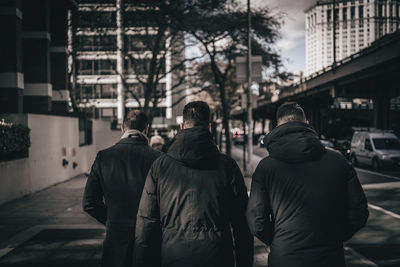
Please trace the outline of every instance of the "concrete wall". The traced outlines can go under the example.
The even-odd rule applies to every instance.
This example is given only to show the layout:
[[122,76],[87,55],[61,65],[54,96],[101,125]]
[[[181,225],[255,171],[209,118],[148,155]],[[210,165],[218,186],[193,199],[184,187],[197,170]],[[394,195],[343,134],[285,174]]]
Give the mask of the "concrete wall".
[[[99,121],[93,121],[93,144],[79,147],[79,123],[78,118],[57,116],[30,114],[22,114],[20,115],[0,115],[8,122],[16,122],[26,124],[31,130],[30,135],[31,141],[31,145],[28,158],[21,159],[4,162],[0,162],[0,204],[35,192],[83,173],[88,172],[95,158],[97,152],[116,143],[121,135],[121,132],[111,131],[109,122]],[[69,162],[67,166],[62,166],[62,159],[66,159]],[[79,165],[73,168],[74,161]]]

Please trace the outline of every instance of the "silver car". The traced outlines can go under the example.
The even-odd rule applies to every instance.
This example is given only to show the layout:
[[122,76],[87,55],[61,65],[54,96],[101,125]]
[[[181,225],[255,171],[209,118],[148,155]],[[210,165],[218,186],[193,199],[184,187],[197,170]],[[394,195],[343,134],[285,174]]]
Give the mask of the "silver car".
[[386,132],[368,132],[356,131],[353,136],[351,143],[351,153],[350,158],[353,164],[356,165],[360,163],[369,165],[373,167],[373,169],[378,170],[385,167],[400,167],[400,142],[398,138],[392,133]]

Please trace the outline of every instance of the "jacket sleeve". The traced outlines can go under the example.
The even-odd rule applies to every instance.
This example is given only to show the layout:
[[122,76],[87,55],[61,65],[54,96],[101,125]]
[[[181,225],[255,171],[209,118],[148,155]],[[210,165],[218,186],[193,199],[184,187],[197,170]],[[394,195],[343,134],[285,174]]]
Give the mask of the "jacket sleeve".
[[233,189],[233,196],[232,215],[231,222],[233,233],[235,250],[236,262],[238,267],[248,267],[252,266],[253,262],[253,243],[254,239],[250,232],[249,228],[246,221],[246,209],[248,201],[247,189],[241,172],[236,162],[233,159],[231,168],[233,177],[232,181]]
[[273,223],[271,219],[272,214],[269,196],[264,180],[265,174],[264,170],[261,166],[261,161],[255,171],[252,177],[252,180],[250,197],[247,209],[247,221],[250,228],[251,233],[267,245],[271,245],[273,234]]
[[353,167],[351,167],[349,174],[347,178],[347,212],[346,217],[344,239],[345,241],[349,239],[366,224],[367,220],[369,216],[367,199],[366,198],[364,192],[358,179],[357,174]]
[[99,166],[99,154],[98,154],[95,161],[92,166],[91,171],[88,177],[84,193],[82,202],[83,210],[96,219],[96,220],[105,225],[107,217],[106,207],[102,197],[104,196],[100,181],[101,177],[101,174]]
[[139,206],[137,217],[135,238],[134,259],[134,266],[149,267],[156,267],[161,265],[161,238],[162,234],[161,231],[160,214],[157,187],[158,180],[154,172],[154,168],[152,167],[149,172],[146,179]]

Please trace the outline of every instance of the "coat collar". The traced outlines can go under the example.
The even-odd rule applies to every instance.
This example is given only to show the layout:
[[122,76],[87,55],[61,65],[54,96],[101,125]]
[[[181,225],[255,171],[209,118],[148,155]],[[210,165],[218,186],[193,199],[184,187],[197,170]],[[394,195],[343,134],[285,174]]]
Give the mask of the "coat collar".
[[119,144],[141,144],[148,145],[149,143],[147,136],[146,136],[141,132],[137,130],[129,130],[124,133],[119,142],[116,143]]

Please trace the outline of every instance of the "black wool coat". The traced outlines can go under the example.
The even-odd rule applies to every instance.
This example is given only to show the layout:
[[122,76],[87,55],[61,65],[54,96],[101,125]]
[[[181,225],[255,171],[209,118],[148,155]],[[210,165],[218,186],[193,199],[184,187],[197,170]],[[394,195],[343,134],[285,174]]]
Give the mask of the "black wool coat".
[[113,146],[98,153],[88,178],[83,198],[83,210],[102,223],[106,225],[106,237],[103,246],[103,253],[101,266],[112,267],[130,267],[132,264],[136,218],[138,207],[146,176],[149,170],[151,165],[160,154],[160,152],[153,149],[148,145],[148,141],[142,134],[134,134],[135,135],[122,139]]
[[270,155],[261,161],[253,174],[250,198],[247,211],[248,222],[252,233],[266,244],[270,246],[269,267],[283,266],[288,267],[345,267],[343,243],[366,224],[368,216],[367,202],[355,170],[340,153],[325,149],[320,142],[315,131],[307,124],[299,122],[290,122],[275,128],[264,140]]
[[235,161],[229,157],[220,153],[213,142],[210,132],[205,127],[196,127],[180,131],[175,138],[167,152],[155,161],[148,175],[141,199],[137,221],[134,266],[141,267],[188,267],[234,267],[235,260],[238,267],[248,267],[252,266],[253,248],[253,239],[246,222],[245,212],[248,199],[247,192],[242,175]]

